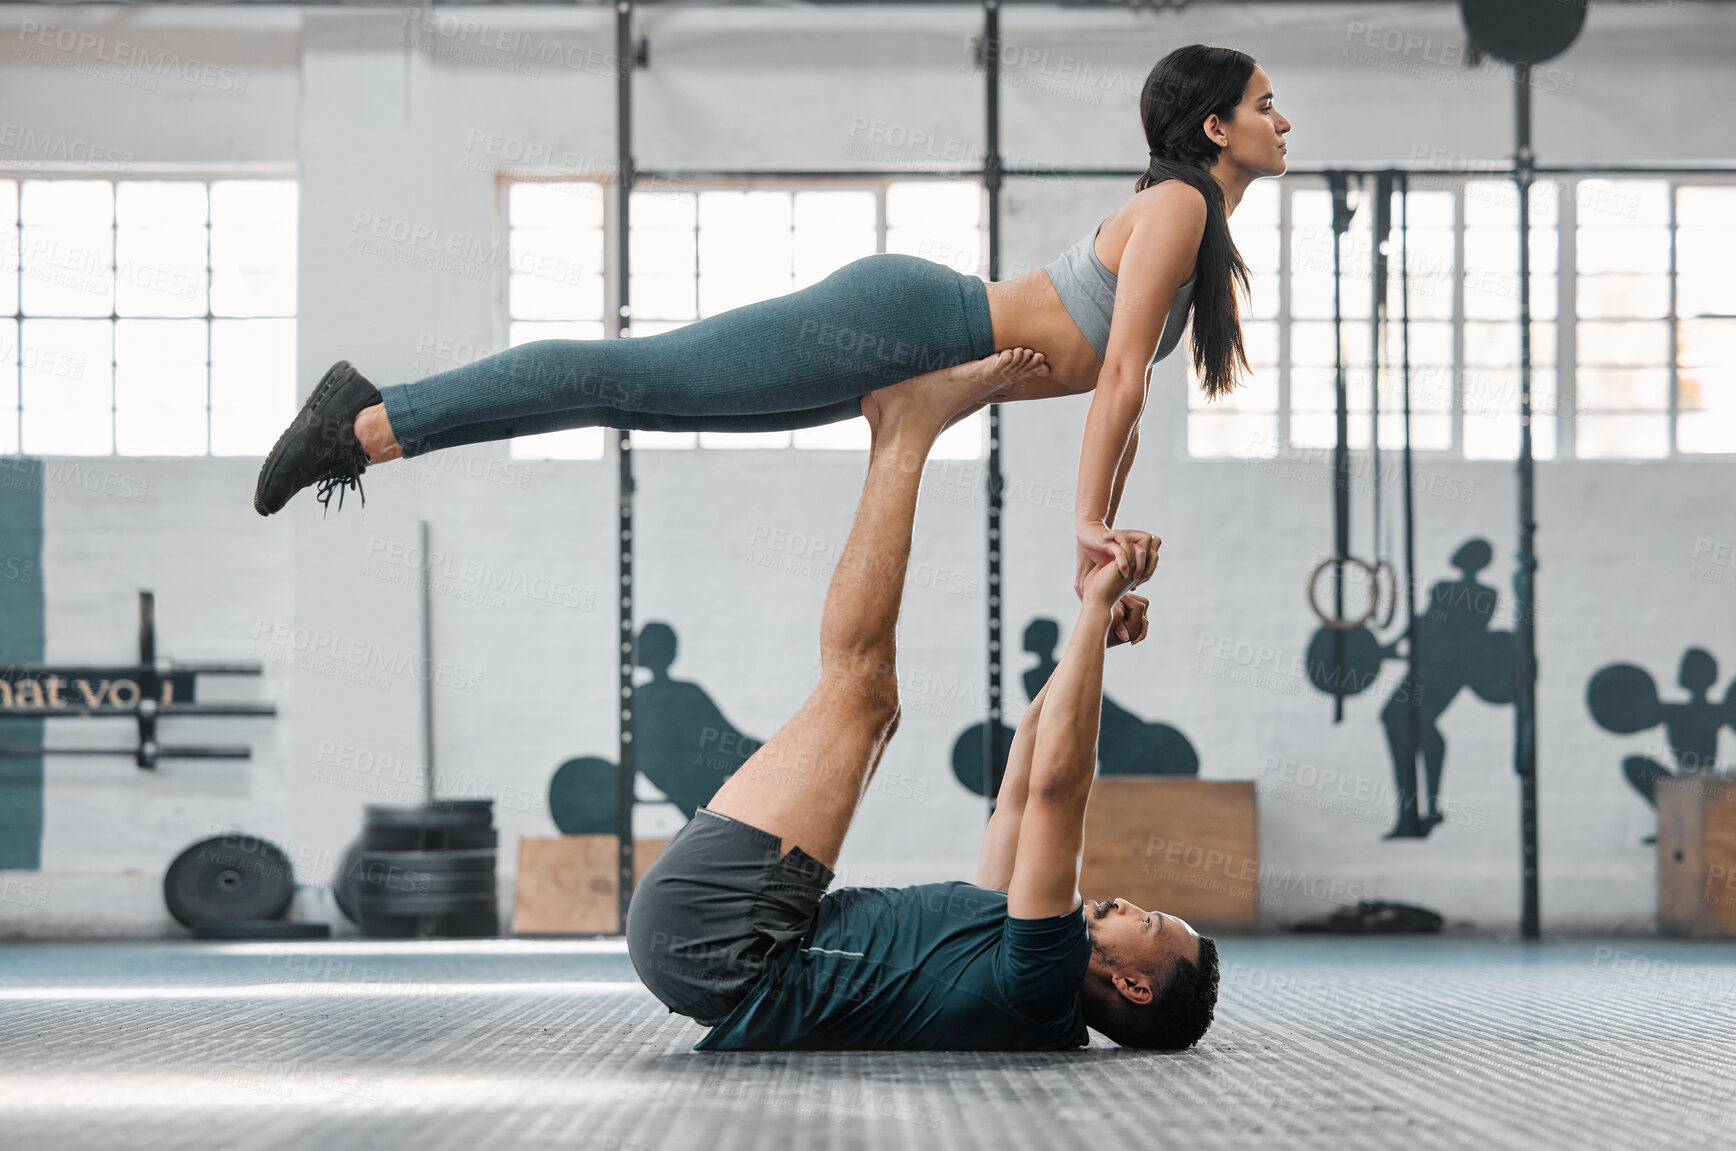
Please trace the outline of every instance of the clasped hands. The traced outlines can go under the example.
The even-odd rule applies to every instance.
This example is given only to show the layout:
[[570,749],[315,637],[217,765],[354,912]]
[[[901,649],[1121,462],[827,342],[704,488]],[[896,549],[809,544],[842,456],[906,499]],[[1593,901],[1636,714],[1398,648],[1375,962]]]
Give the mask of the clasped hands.
[[1107,528],[1100,520],[1080,524],[1077,530],[1077,561],[1075,591],[1082,601],[1089,596],[1111,605],[1111,616],[1107,645],[1112,648],[1122,643],[1135,644],[1146,638],[1149,628],[1147,613],[1150,600],[1131,591],[1151,577],[1159,560],[1160,538],[1136,530]]

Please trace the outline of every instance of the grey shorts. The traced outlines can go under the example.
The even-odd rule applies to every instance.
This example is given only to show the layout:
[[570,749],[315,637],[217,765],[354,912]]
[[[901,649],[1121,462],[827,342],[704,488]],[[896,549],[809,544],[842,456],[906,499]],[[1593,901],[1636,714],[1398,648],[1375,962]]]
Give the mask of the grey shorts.
[[786,948],[798,942],[812,927],[821,898],[834,877],[833,871],[797,847],[783,855],[780,837],[701,807],[651,866],[631,898],[626,927],[629,954],[641,981],[670,1009],[711,1027],[730,1013]]

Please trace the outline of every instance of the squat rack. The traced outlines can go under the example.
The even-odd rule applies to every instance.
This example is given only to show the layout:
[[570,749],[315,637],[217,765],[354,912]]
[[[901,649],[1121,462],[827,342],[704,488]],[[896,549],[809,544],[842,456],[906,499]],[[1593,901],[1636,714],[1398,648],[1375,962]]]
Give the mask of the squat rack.
[[[1519,494],[1515,585],[1518,615],[1515,638],[1515,770],[1521,782],[1521,934],[1530,940],[1540,937],[1536,792],[1534,472],[1531,448],[1531,380],[1528,191],[1538,175],[1655,176],[1736,173],[1736,164],[1547,166],[1535,163],[1531,147],[1529,66],[1515,64],[1515,157],[1510,165],[1478,165],[1473,173],[1404,166],[1292,169],[1286,175],[1342,178],[1349,175],[1393,181],[1407,191],[1409,176],[1473,175],[1515,180],[1519,195],[1521,449],[1516,466]],[[976,55],[983,72],[985,156],[980,166],[912,170],[815,168],[638,168],[633,154],[633,68],[648,63],[647,45],[633,42],[634,0],[615,0],[617,97],[616,170],[617,251],[611,278],[617,294],[616,338],[631,336],[629,200],[639,178],[672,181],[741,178],[827,178],[980,179],[987,194],[987,271],[990,282],[999,279],[1001,238],[1000,195],[1005,177],[1065,177],[1081,179],[1135,179],[1140,169],[1089,167],[1008,167],[1000,153],[1000,9],[1003,3],[1111,7],[1080,0],[981,0],[983,31]],[[620,700],[616,819],[620,923],[625,924],[635,876],[632,821],[635,758],[634,735],[633,516],[635,488],[631,432],[617,429],[618,485],[618,680]],[[1002,414],[997,403],[989,406],[986,487],[988,717],[984,727],[984,770],[992,773],[1000,761],[1003,706],[1002,635]],[[1406,615],[1414,621],[1414,582],[1406,507]],[[1347,467],[1335,465],[1334,505],[1348,492]],[[820,8],[862,0],[808,0]],[[898,5],[912,0],[865,0],[872,5]],[[744,0],[709,0],[717,6],[731,6]],[[1164,7],[1134,1],[1131,10]],[[1406,682],[1415,675],[1413,650]],[[1408,436],[1403,465],[1409,467]],[[659,0],[637,0],[648,7]]]

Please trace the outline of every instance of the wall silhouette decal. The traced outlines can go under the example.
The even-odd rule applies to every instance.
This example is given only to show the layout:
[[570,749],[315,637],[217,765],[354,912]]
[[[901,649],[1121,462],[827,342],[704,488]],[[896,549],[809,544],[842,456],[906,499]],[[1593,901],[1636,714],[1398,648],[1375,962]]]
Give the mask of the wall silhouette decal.
[[[1098,747],[1099,775],[1151,775],[1198,776],[1199,756],[1189,740],[1179,730],[1159,722],[1147,722],[1104,695]],[[1055,652],[1060,642],[1060,625],[1051,618],[1034,618],[1024,631],[1024,651],[1037,656],[1037,664],[1022,674],[1027,699],[1034,699],[1058,667]],[[952,752],[953,773],[960,783],[975,794],[988,795],[983,779],[985,722],[967,728],[956,740]],[[988,785],[997,793],[1015,729],[1002,725],[1001,754]]]
[[[677,634],[668,623],[650,622],[640,631],[635,647],[636,663],[651,672],[651,679],[635,691],[636,769],[690,818],[764,742],[745,735],[728,721],[703,687],[668,675],[678,651]],[[615,827],[615,764],[596,757],[580,757],[563,762],[551,781],[549,796],[551,816],[564,834],[614,833]]]
[[[1397,802],[1396,823],[1384,839],[1425,838],[1444,818],[1438,807],[1447,744],[1436,723],[1464,687],[1489,704],[1512,704],[1514,697],[1513,669],[1514,647],[1512,632],[1491,629],[1500,593],[1476,577],[1494,558],[1488,541],[1475,537],[1460,545],[1449,561],[1460,573],[1459,578],[1439,581],[1431,587],[1426,607],[1417,617],[1417,743],[1424,765],[1424,788],[1419,795],[1416,764],[1407,754],[1409,698],[1402,679],[1380,713],[1393,767]],[[1346,668],[1332,668],[1330,631],[1322,627],[1310,644],[1307,660],[1309,677],[1317,689],[1330,694],[1334,678],[1343,683],[1346,696],[1361,693],[1375,681],[1383,658],[1399,658],[1396,648],[1403,634],[1383,646],[1365,626],[1346,632]]]
[[[1717,749],[1720,727],[1729,725],[1736,730],[1736,678],[1728,685],[1722,706],[1708,697],[1720,674],[1715,657],[1701,648],[1688,648],[1679,663],[1677,684],[1690,694],[1685,702],[1661,702],[1654,679],[1646,670],[1630,664],[1611,664],[1597,671],[1588,682],[1586,700],[1591,715],[1600,727],[1615,734],[1633,734],[1662,725],[1675,766],[1674,770],[1646,755],[1625,756],[1621,767],[1629,783],[1655,809],[1657,780],[1692,775],[1718,774]],[[1654,842],[1656,837],[1648,837],[1641,842]]]

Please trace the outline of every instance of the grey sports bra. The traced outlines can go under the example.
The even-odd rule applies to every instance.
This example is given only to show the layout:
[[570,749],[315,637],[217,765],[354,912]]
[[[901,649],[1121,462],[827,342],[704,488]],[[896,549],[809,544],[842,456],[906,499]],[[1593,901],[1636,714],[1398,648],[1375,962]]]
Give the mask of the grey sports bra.
[[[1118,277],[1107,269],[1094,252],[1095,241],[1102,223],[1045,267],[1064,307],[1100,358],[1105,359]],[[1178,290],[1169,310],[1161,336],[1147,369],[1170,353],[1178,344],[1187,319],[1195,277],[1192,273]]]

